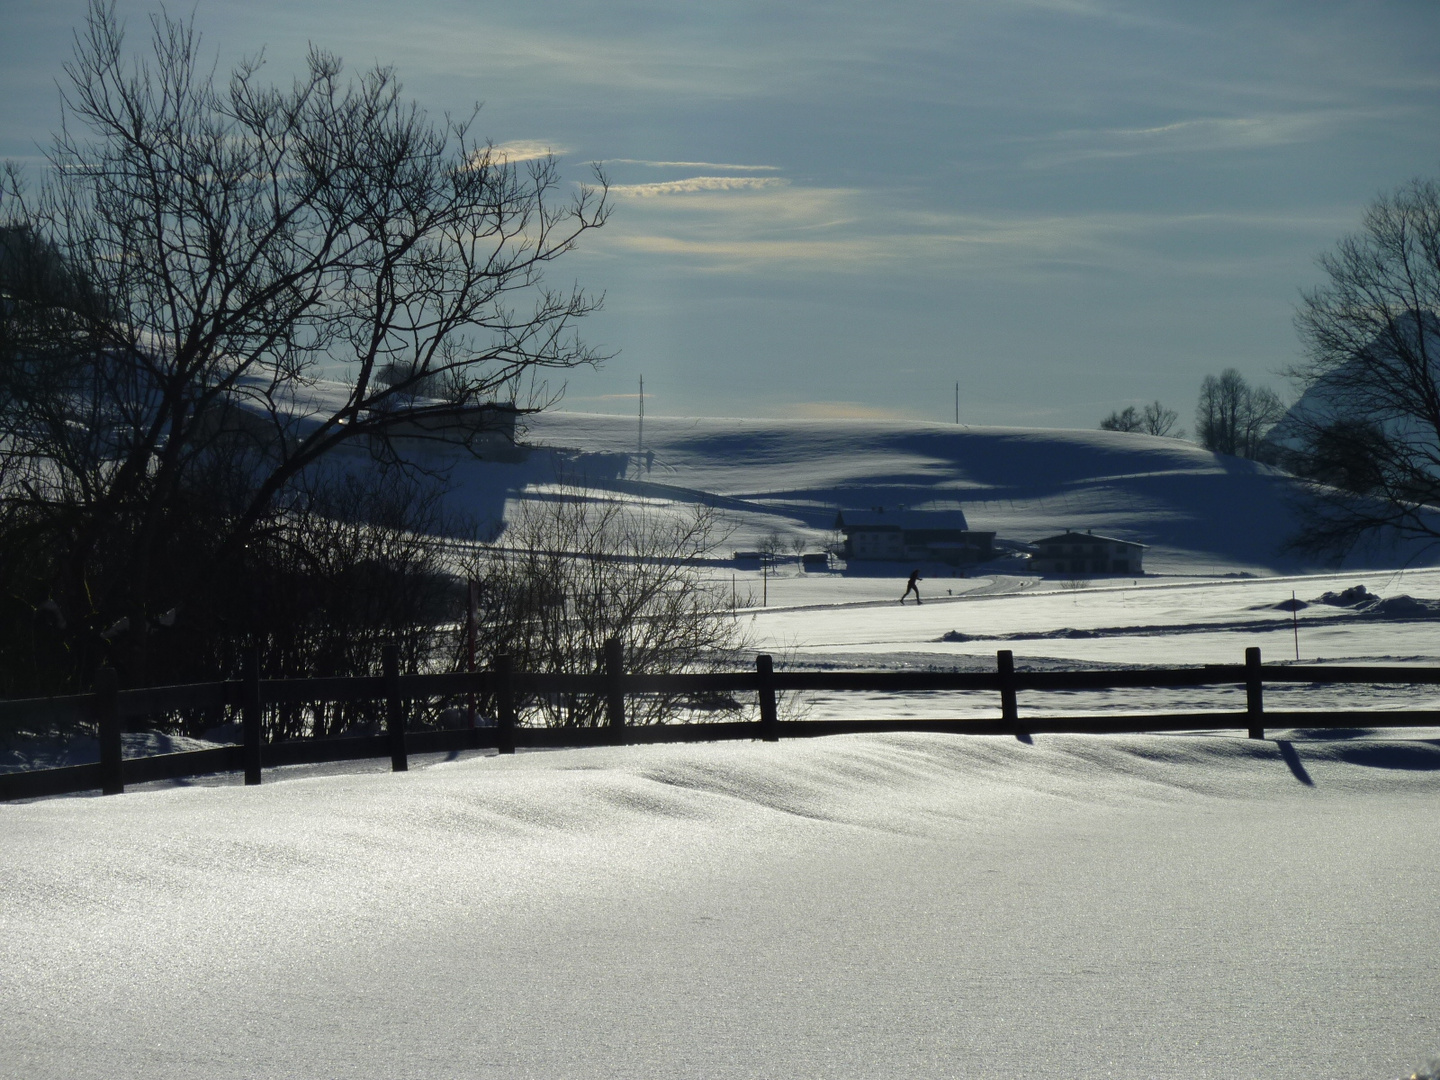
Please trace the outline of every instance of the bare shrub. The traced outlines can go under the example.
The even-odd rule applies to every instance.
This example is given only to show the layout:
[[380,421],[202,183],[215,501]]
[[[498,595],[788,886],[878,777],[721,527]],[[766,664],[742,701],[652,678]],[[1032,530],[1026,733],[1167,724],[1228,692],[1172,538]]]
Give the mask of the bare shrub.
[[[711,508],[684,509],[603,501],[571,488],[545,499],[525,502],[501,538],[479,555],[471,571],[480,582],[480,644],[487,663],[507,652],[518,670],[589,674],[603,670],[605,641],[616,637],[623,643],[625,671],[651,674],[712,670],[733,663],[747,636],[732,614],[729,582],[707,580],[696,560],[725,539],[719,518]],[[605,701],[597,695],[564,694],[526,702],[526,719],[546,726],[587,727],[605,723]],[[726,694],[697,699],[673,693],[630,698],[629,719],[637,725],[664,722],[688,710],[731,710],[736,705]]]

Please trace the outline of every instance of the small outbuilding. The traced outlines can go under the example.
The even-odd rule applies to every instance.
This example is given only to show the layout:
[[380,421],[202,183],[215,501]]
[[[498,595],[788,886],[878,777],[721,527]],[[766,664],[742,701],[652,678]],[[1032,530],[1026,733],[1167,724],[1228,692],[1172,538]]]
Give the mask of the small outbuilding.
[[1139,575],[1143,573],[1143,555],[1146,545],[1087,532],[1083,533],[1069,531],[1033,542],[1036,552],[1030,559],[1031,569],[1040,574],[1071,575]]
[[801,559],[802,570],[807,573],[814,572],[825,572],[829,570],[829,555],[825,552],[808,552],[802,554]]

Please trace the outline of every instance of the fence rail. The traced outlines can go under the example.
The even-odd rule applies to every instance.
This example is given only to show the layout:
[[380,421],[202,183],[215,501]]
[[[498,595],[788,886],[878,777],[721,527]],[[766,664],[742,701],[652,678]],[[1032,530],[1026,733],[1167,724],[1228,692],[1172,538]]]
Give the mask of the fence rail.
[[[1011,650],[999,651],[994,672],[860,672],[774,671],[771,656],[759,655],[753,671],[663,674],[625,673],[618,642],[607,643],[603,671],[589,674],[516,672],[503,655],[491,671],[400,675],[397,649],[386,648],[382,676],[261,680],[256,658],[249,658],[244,679],[120,691],[114,670],[100,669],[92,694],[0,702],[0,723],[92,721],[99,734],[100,762],[0,774],[0,801],[100,790],[105,794],[122,793],[126,785],[243,770],[246,784],[259,784],[265,767],[390,757],[393,771],[405,771],[409,755],[492,748],[510,754],[516,749],[802,737],[893,731],[1026,736],[1048,733],[1107,734],[1244,728],[1251,738],[1264,738],[1264,727],[1318,729],[1375,725],[1440,727],[1440,710],[1265,711],[1262,697],[1265,683],[1440,685],[1440,668],[1389,666],[1263,667],[1258,648],[1247,648],[1245,664],[1099,671],[1016,671]],[[909,693],[945,691],[999,692],[1001,718],[779,720],[776,694],[793,691]],[[1018,693],[1147,688],[1159,689],[1236,685],[1246,689],[1245,710],[1075,716],[1019,715]],[[202,750],[124,758],[121,735],[126,720],[188,709],[228,709],[239,711],[243,743]],[[262,716],[267,704],[384,701],[385,734],[263,743]],[[754,692],[759,704],[759,720],[637,726],[627,723],[626,698],[644,694],[695,695]],[[517,725],[518,707],[529,697],[554,694],[584,694],[604,700],[606,725],[592,728],[534,728]],[[437,730],[407,730],[406,702],[481,695],[495,702],[495,726]]]

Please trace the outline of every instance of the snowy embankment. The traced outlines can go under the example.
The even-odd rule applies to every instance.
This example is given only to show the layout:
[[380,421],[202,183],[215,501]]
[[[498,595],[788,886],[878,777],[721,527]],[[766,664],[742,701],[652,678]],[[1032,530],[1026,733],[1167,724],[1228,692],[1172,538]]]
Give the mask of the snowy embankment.
[[673,1077],[1397,1077],[1440,1041],[1432,962],[1440,947],[1440,747],[1377,734],[1328,742],[1262,743],[1219,737],[1037,737],[1033,746],[1000,738],[891,735],[766,744],[620,748],[476,758],[391,773],[297,777],[256,788],[196,786],[0,807],[7,842],[0,849],[0,1076]]

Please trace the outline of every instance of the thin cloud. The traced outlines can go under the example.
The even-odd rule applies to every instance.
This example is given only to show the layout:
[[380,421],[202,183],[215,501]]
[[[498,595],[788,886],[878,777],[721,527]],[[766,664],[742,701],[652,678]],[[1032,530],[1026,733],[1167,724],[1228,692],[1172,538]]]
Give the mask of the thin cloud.
[[512,163],[543,158],[551,155],[560,156],[569,152],[566,148],[555,143],[538,140],[513,140],[493,146],[490,150],[492,158],[503,163]]
[[669,161],[641,159],[611,158],[605,163],[628,164],[659,168],[697,168],[724,171],[747,172],[778,172],[780,167],[771,165],[753,165],[696,161]]
[[[780,182],[750,189],[743,197],[705,184],[673,189],[666,185],[639,185],[648,192],[685,193],[684,198],[635,200],[632,211],[615,219],[597,247],[640,254],[700,273],[782,272],[785,266],[806,272],[868,272],[881,265],[931,266],[937,272],[1046,273],[1098,267],[1145,266],[1168,272],[1182,264],[1191,273],[1233,273],[1255,265],[1256,251],[1217,262],[1197,255],[1183,240],[1190,233],[1213,235],[1218,228],[1254,237],[1263,233],[1287,248],[1294,238],[1343,228],[1347,213],[1183,213],[1096,213],[1065,215],[1006,215],[923,211],[889,205],[879,192],[842,188],[812,188]],[[761,178],[699,178],[755,181]]]
[[624,197],[647,198],[663,196],[693,194],[702,192],[759,190],[780,188],[788,185],[790,181],[776,177],[717,176],[700,176],[680,180],[632,185],[619,185],[609,188],[612,194]]
[[1375,115],[1351,110],[1318,110],[1234,117],[1201,117],[1154,126],[1133,128],[1081,129],[1057,132],[1033,141],[1052,148],[1040,152],[1027,163],[1034,167],[1049,167],[1087,160],[1117,159],[1159,154],[1206,153],[1275,147],[1331,137],[1338,126],[1360,119],[1373,120]]

